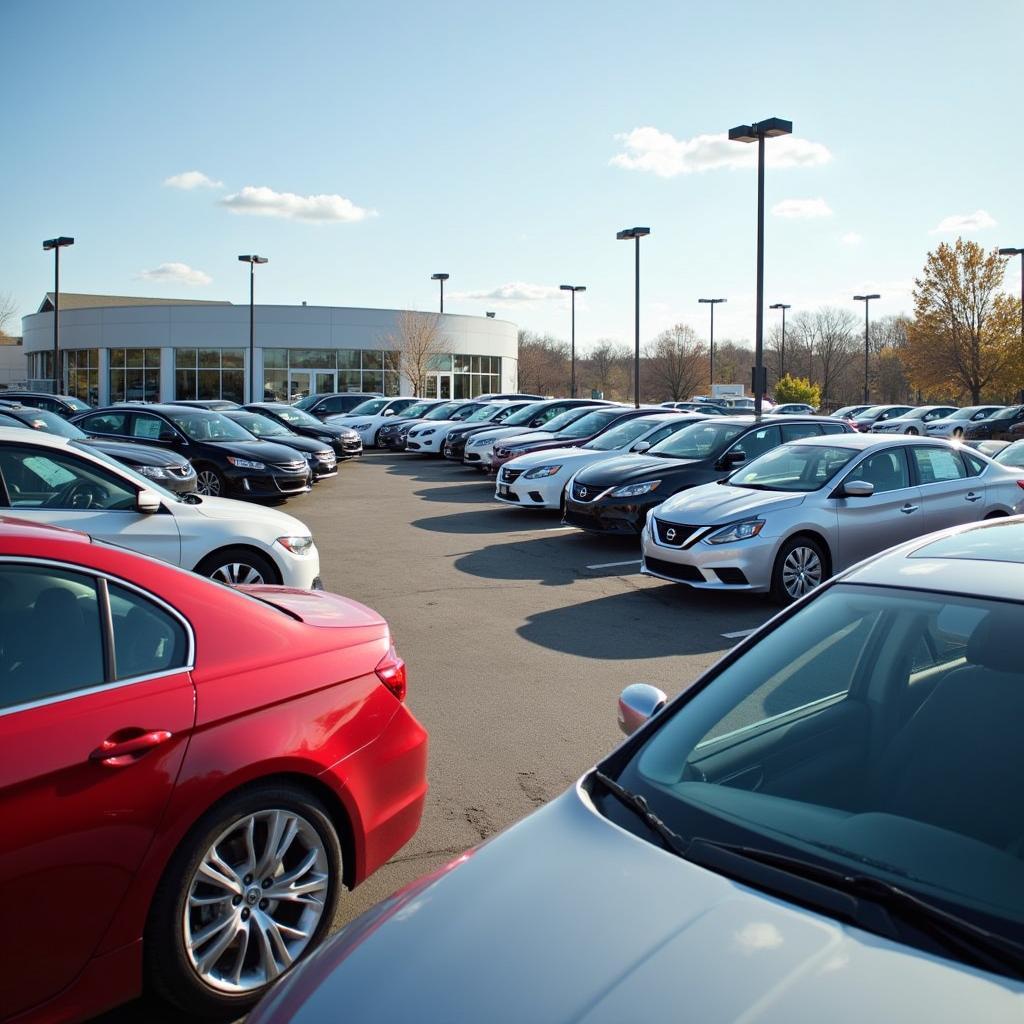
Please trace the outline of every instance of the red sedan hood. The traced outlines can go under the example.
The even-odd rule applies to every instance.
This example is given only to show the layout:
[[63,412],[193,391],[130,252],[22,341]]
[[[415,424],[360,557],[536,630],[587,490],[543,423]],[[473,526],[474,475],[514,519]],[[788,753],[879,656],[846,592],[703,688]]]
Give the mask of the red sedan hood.
[[235,588],[274,606],[310,625],[328,627],[386,627],[386,621],[375,611],[353,600],[325,591],[316,591],[272,585],[248,585]]

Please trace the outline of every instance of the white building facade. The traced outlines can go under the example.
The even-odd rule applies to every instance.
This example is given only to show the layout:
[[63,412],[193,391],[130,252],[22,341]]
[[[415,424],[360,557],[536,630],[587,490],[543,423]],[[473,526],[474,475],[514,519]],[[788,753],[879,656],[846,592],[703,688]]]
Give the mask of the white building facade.
[[[119,401],[167,401],[175,399],[292,400],[309,394],[342,391],[412,394],[411,383],[399,373],[394,344],[403,311],[346,307],[257,305],[254,312],[254,396],[250,397],[249,368],[250,311],[247,304],[60,294],[59,346],[62,368],[61,390],[97,406]],[[517,390],[518,331],[514,323],[487,317],[442,313],[437,317],[444,355],[434,356],[423,397],[471,398],[479,394]],[[28,378],[39,387],[53,387],[53,301],[49,294],[37,312],[22,319]]]

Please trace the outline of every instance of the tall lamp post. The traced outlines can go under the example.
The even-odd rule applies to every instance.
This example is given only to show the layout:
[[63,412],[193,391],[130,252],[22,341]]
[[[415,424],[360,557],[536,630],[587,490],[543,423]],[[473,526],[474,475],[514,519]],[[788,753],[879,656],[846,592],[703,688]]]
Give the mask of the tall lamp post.
[[1022,346],[1024,346],[1024,248],[1004,247],[998,249],[999,254],[1007,257],[1018,256],[1022,256],[1021,263],[1021,336]]
[[53,330],[53,368],[54,390],[58,394],[63,393],[63,376],[60,364],[59,337],[59,296],[60,292],[59,275],[59,253],[61,248],[70,246],[74,244],[74,238],[61,236],[53,239],[43,240],[43,251],[53,251],[55,260],[54,267],[54,307]]
[[779,378],[785,375],[784,365],[785,351],[785,326],[786,310],[791,308],[791,304],[777,303],[772,305],[768,308],[775,310],[776,309],[781,310],[782,314],[782,330],[780,356]]
[[714,377],[714,309],[716,304],[727,302],[726,298],[699,298],[697,302],[710,305],[710,330],[709,353],[709,398],[713,389]]
[[864,389],[863,400],[866,406],[869,404],[869,306],[870,300],[881,298],[880,294],[868,294],[866,295],[856,295],[852,297],[856,301],[863,301],[865,310],[865,336],[864,375]]
[[262,401],[262,394],[257,396],[255,390],[254,329],[254,273],[256,264],[266,264],[269,260],[267,258],[252,254],[250,255],[238,255],[238,261],[247,262],[250,266],[250,303],[249,346],[249,402]]
[[650,227],[634,227],[619,231],[616,235],[617,240],[635,240],[635,343],[634,366],[634,385],[635,407],[640,408],[640,312],[639,308],[640,296],[640,239],[651,232]]
[[765,139],[792,134],[792,121],[777,118],[770,118],[758,123],[737,126],[728,131],[729,140],[747,143],[758,142],[757,233],[755,351],[755,363],[753,381],[755,418],[760,419],[767,382],[763,362],[763,282],[764,260],[764,193]]
[[444,314],[444,282],[449,279],[450,275],[447,273],[435,273],[431,275],[431,280],[435,280],[439,282],[440,286],[440,313]]
[[571,376],[570,397],[576,399],[576,371],[575,348],[575,294],[586,290],[586,286],[578,286],[564,284],[560,286],[560,290],[567,291],[571,293]]

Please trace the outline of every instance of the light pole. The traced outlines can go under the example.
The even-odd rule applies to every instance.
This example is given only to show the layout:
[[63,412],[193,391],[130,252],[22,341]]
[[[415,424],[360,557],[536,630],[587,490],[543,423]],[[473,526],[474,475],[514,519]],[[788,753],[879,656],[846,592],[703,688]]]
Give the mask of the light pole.
[[710,305],[710,331],[709,354],[709,397],[712,397],[711,393],[713,389],[714,367],[714,308],[716,304],[726,302],[726,298],[699,298],[697,302]]
[[635,407],[640,408],[640,313],[639,309],[640,295],[640,239],[651,232],[650,227],[635,227],[619,231],[616,236],[617,240],[635,240],[635,336],[634,381]]
[[999,254],[1007,257],[1016,256],[1021,256],[1021,336],[1022,346],[1024,346],[1024,248],[1003,247],[998,250]]
[[435,273],[431,275],[431,280],[435,280],[439,282],[440,286],[440,313],[444,314],[444,282],[449,279],[450,275],[447,273]]
[[865,346],[864,369],[864,391],[863,398],[865,405],[869,405],[869,306],[870,300],[880,298],[880,294],[869,294],[865,295],[856,295],[852,298],[856,301],[863,301],[865,305]]
[[255,255],[239,255],[238,260],[250,264],[250,308],[249,341],[249,402],[262,401],[262,394],[258,397],[255,392],[254,376],[255,372],[254,347],[254,273],[256,264],[267,264],[268,258]]
[[765,139],[792,134],[792,121],[776,118],[771,118],[758,123],[737,126],[728,131],[729,140],[747,143],[758,142],[757,229],[755,355],[753,381],[755,418],[760,419],[767,382],[763,364],[763,282],[764,260],[764,183]]
[[791,308],[791,304],[778,303],[770,305],[770,309],[778,309],[782,311],[782,330],[780,356],[779,378],[785,376],[784,368],[785,346],[785,324],[786,310]]
[[576,399],[575,337],[575,294],[586,290],[585,286],[564,285],[560,285],[560,290],[569,291],[571,295],[571,378],[570,397]]
[[63,393],[63,376],[60,364],[59,337],[59,253],[61,248],[70,246],[74,244],[74,238],[62,236],[53,239],[43,240],[43,251],[53,251],[55,260],[54,269],[54,308],[53,331],[53,368],[54,392],[58,394]]

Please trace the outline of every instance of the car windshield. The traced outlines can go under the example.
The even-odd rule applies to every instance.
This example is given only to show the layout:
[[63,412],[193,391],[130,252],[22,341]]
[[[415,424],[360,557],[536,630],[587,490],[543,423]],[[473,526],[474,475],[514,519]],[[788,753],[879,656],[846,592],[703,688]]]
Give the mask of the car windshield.
[[1018,405],[1005,408],[995,413],[991,417],[991,419],[996,420],[1012,419],[1015,418],[1023,407]]
[[518,426],[527,424],[546,407],[546,403],[540,402],[536,402],[527,405],[508,417],[503,421],[503,425],[508,426]]
[[954,411],[944,418],[950,420],[966,420],[970,419],[978,413],[982,411],[985,407],[966,407]]
[[875,407],[870,407],[857,414],[857,419],[862,418],[866,419],[878,416],[888,408],[887,406],[873,406]]
[[352,408],[348,414],[361,416],[378,414],[391,400],[383,397],[365,401]]
[[994,461],[1003,465],[1014,468],[1024,468],[1024,441],[1018,441],[1008,445],[992,457]]
[[454,402],[449,402],[434,407],[423,418],[426,420],[448,420],[452,418],[452,414],[459,408],[460,403]]
[[537,429],[542,432],[557,433],[564,431],[567,427],[591,411],[586,407],[576,407],[570,409],[551,419]]
[[83,401],[75,397],[69,396],[62,396],[63,402],[72,410],[77,413],[88,411],[93,407]]
[[622,410],[618,408],[600,409],[586,414],[575,420],[567,427],[559,432],[568,437],[575,438],[588,436],[598,433],[622,415]]
[[70,439],[80,440],[89,436],[59,415],[45,410],[35,409],[25,409],[18,414],[24,418],[25,425]]
[[703,420],[686,427],[652,447],[646,454],[668,458],[693,459],[703,459],[715,456],[747,428],[743,425]]
[[490,404],[482,407],[473,412],[472,414],[465,418],[464,422],[467,423],[489,422],[499,412],[501,411],[502,407],[498,405],[491,405]]
[[[977,926],[1020,942],[1024,937],[1024,832],[1019,795],[1024,776],[1024,749],[1019,734],[1024,705],[1024,665],[1015,640],[1024,628],[1024,608],[1020,604],[919,590],[841,584],[832,586],[776,626],[712,678],[652,721],[651,731],[626,762],[606,762],[605,774],[645,800],[651,811],[686,843],[696,838],[733,843],[733,849],[772,851],[814,865],[896,886]],[[595,786],[601,812],[648,841],[660,842],[639,815],[631,814]],[[836,909],[805,885],[799,890],[801,901],[829,915]],[[904,914],[900,919],[908,942],[917,942]]]
[[191,440],[202,442],[245,441],[252,441],[254,436],[238,424],[220,413],[209,411],[191,411],[183,410],[166,414],[170,420]]
[[324,396],[317,394],[311,394],[293,403],[295,408],[307,410]]
[[646,418],[638,417],[607,430],[582,446],[583,450],[606,451],[616,450],[627,447],[640,436],[653,430],[656,425]]
[[310,426],[320,428],[323,426],[320,420],[308,413],[291,406],[274,407],[273,413],[290,425],[297,425]]
[[755,459],[728,478],[728,485],[751,489],[798,492],[811,492],[819,489],[826,484],[857,454],[857,450],[836,446],[787,444],[770,451]]
[[282,424],[266,416],[249,412],[243,413],[232,413],[228,418],[239,424],[256,437],[268,437],[279,436],[294,437],[294,433]]
[[424,416],[428,411],[434,407],[432,403],[428,402],[420,402],[407,407],[405,410],[398,414],[399,418],[418,418]]

